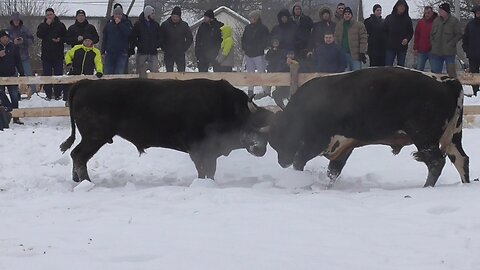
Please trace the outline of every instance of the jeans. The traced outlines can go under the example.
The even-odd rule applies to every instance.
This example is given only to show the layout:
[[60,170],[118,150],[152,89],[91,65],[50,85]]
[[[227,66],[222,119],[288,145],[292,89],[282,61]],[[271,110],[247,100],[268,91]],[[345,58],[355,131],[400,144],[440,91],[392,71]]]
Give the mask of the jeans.
[[[42,60],[43,71],[43,75],[46,76],[59,75],[63,75],[63,59],[60,59],[51,61],[46,60]],[[62,85],[58,84],[54,86],[51,84],[45,84],[43,88],[46,94],[47,98],[51,99],[52,97],[52,87],[54,90],[54,95],[55,99],[59,99],[62,93],[66,88]],[[64,92],[64,100],[68,100],[68,95]]]
[[164,55],[164,60],[166,67],[166,71],[169,72],[173,72],[173,68],[175,63],[177,66],[177,71],[180,72],[185,72],[186,61],[185,60],[185,54],[183,53],[169,53],[165,52]]
[[[24,69],[25,75],[28,76],[33,76],[33,73],[31,65],[30,59],[24,59],[26,60],[22,60],[22,65]],[[31,90],[31,94],[33,94],[37,92],[37,90],[36,85],[30,85]]]
[[397,65],[400,66],[405,66],[405,62],[407,51],[405,51],[401,50],[401,51],[388,50],[386,51],[385,60],[385,65],[388,66],[393,66],[393,64],[396,57],[397,60]]
[[351,71],[360,70],[362,69],[362,65],[361,61],[357,60],[353,60],[352,55],[349,53],[347,53],[345,54],[346,58],[346,65],[347,63],[346,71]]
[[[251,57],[245,56],[246,64],[246,71],[250,73],[254,73],[256,71],[259,73],[265,73],[266,71],[266,63],[264,55],[260,55],[262,56]],[[248,90],[249,91],[253,91],[254,87],[249,85]],[[269,88],[265,87],[263,87],[264,92],[269,92]]]
[[140,76],[140,78],[146,78],[147,76],[145,71],[150,70],[150,72],[159,72],[159,62],[157,54],[137,54],[136,57],[137,72]]
[[[17,85],[9,85],[7,86],[0,86],[0,104],[7,108],[7,111],[12,111],[12,109],[17,108],[18,108],[20,95]],[[10,100],[7,96],[5,91],[5,87],[7,87],[9,94]]]
[[455,64],[455,55],[449,56],[445,56],[433,55],[433,53],[430,57],[431,71],[434,73],[442,73],[443,69],[444,63],[447,65]]
[[105,69],[104,67],[105,74],[126,74],[126,71],[128,67],[128,54],[126,53],[107,53],[105,57]]
[[416,69],[420,71],[424,71],[427,59],[428,60],[429,60],[431,67],[431,62],[430,57],[431,59],[430,53],[418,53],[417,64]]

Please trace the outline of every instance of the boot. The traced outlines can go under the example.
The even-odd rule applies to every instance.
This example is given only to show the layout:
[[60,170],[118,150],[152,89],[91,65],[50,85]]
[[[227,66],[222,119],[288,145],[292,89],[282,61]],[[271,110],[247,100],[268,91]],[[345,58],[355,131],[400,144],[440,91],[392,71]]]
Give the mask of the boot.
[[20,125],[24,125],[25,124],[21,121],[20,120],[18,117],[13,117],[13,123]]

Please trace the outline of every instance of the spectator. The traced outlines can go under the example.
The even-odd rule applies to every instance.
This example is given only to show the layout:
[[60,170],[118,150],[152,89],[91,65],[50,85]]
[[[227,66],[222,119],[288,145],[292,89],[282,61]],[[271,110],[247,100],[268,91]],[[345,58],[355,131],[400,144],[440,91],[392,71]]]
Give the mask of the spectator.
[[[268,72],[289,72],[289,67],[287,63],[287,55],[288,53],[286,49],[280,48],[280,43],[281,37],[273,36],[271,44],[271,48],[267,52],[265,57],[268,62],[267,69]],[[276,86],[275,91],[272,92],[272,97],[277,105],[282,108],[285,108],[284,99],[288,97],[290,93],[290,87],[286,86]]]
[[319,46],[323,44],[325,44],[324,37],[326,32],[329,32],[334,33],[336,24],[331,20],[331,13],[330,9],[326,8],[322,8],[319,12],[319,14],[320,20],[317,22],[313,24],[313,27],[311,35],[311,51]]
[[345,71],[346,67],[346,61],[345,54],[341,47],[335,43],[334,32],[325,32],[324,37],[324,44],[319,45],[316,49],[314,55],[316,66],[316,72],[333,73],[337,73]]
[[181,8],[177,6],[173,8],[173,9],[170,17],[161,24],[161,31],[162,49],[164,52],[164,60],[167,72],[173,72],[174,63],[176,64],[178,72],[185,72],[185,53],[193,42],[193,37],[189,25],[181,19]]
[[139,20],[134,24],[131,39],[131,46],[138,48],[136,57],[137,73],[142,77],[146,77],[146,71],[157,72],[159,71],[159,62],[157,52],[157,50],[160,46],[160,25],[155,19],[155,9],[147,4],[141,14],[140,13]]
[[442,3],[439,7],[439,16],[433,21],[431,35],[431,46],[432,44],[430,64],[431,62],[431,69],[433,73],[442,73],[443,67],[445,62],[448,75],[452,77],[456,77],[455,56],[456,58],[456,46],[458,42],[462,37],[462,32],[459,20],[450,14],[450,5],[447,3]]
[[99,37],[96,28],[86,20],[86,15],[84,10],[80,9],[76,11],[76,18],[75,23],[68,28],[67,32],[66,43],[70,45],[72,48],[76,45],[83,44],[84,35],[88,34],[92,39],[93,43],[96,44],[99,42]]
[[232,35],[232,31],[233,33],[232,27],[228,25],[225,25],[220,28],[222,36],[222,41],[221,46],[219,50],[218,55],[216,58],[216,62],[218,63],[217,68],[219,72],[231,72],[234,64],[234,41]]
[[279,49],[285,49],[288,53],[293,55],[294,45],[295,33],[296,27],[291,19],[290,12],[286,9],[281,9],[277,15],[278,24],[272,28],[271,35],[279,38]]
[[[463,48],[466,53],[467,57],[469,60],[469,68],[471,73],[479,73],[480,57],[480,5],[473,6],[472,12],[474,12],[474,18],[467,25],[464,32],[463,41]],[[474,85],[473,88],[474,95],[476,96],[479,89],[479,85]]]
[[387,16],[385,20],[386,38],[386,66],[392,66],[396,57],[398,66],[405,66],[405,61],[409,42],[413,36],[413,28],[411,19],[409,15],[409,8],[405,0],[398,0],[394,6],[391,14]]
[[209,67],[212,66],[214,71],[217,71],[216,63],[215,59],[217,55],[221,45],[222,41],[222,36],[220,28],[224,25],[223,23],[218,21],[214,16],[214,12],[210,9],[204,13],[204,20],[200,26],[197,32],[195,40],[195,55],[197,59],[199,72],[208,72]]
[[344,50],[347,63],[347,70],[353,71],[354,70],[358,70],[362,68],[362,62],[366,64],[367,40],[367,32],[363,23],[352,20],[353,16],[353,13],[350,7],[346,7],[344,10],[344,19],[336,25],[335,34],[335,39],[338,45]]
[[[32,68],[30,60],[29,49],[33,45],[34,39],[32,34],[28,28],[23,24],[22,18],[19,12],[13,12],[11,18],[10,23],[10,27],[8,30],[9,35],[14,44],[18,46],[20,50],[20,54],[24,71],[26,76],[32,76],[33,74]],[[36,85],[30,85],[30,95],[36,93]]]
[[[242,49],[245,53],[246,67],[247,72],[255,72],[256,69],[258,73],[264,73],[266,70],[266,64],[264,54],[265,49],[269,46],[269,31],[267,27],[262,23],[259,11],[252,11],[249,15],[250,24],[246,26],[241,39],[241,45]],[[261,98],[265,96],[270,95],[269,87],[264,87],[263,94],[256,95],[256,98]],[[253,86],[248,86],[248,96],[254,95]]]
[[295,49],[295,59],[302,60],[306,58],[308,51],[308,47],[310,43],[311,32],[313,27],[313,23],[312,19],[308,16],[303,14],[302,7],[301,3],[298,2],[293,5],[292,11],[292,19],[295,25],[297,26],[295,34],[294,51]]
[[96,76],[100,78],[103,76],[103,69],[102,58],[100,50],[94,47],[94,36],[87,32],[84,35],[82,44],[78,45],[75,45],[72,49],[67,52],[65,61],[67,68],[71,71],[69,71],[68,75],[93,75],[96,70]]
[[430,59],[430,51],[432,47],[430,39],[433,21],[437,16],[432,7],[426,6],[424,10],[423,18],[418,22],[415,29],[414,40],[414,46],[413,48],[414,56],[417,57],[417,64],[416,68],[421,71],[424,71],[426,61]]
[[121,6],[117,5],[113,11],[113,16],[103,29],[103,35],[101,52],[105,57],[105,74],[123,74],[127,73],[128,65],[128,60],[129,38],[132,32],[132,25],[130,21],[123,13]]
[[346,7],[344,3],[338,3],[336,9],[333,19],[332,17],[332,21],[336,24],[338,24],[342,19],[343,21],[343,15],[345,7]]
[[[41,57],[44,76],[59,75],[63,75],[64,44],[66,35],[66,27],[55,14],[53,8],[47,8],[45,13],[46,15],[44,21],[37,27],[37,37],[42,38],[41,53]],[[50,100],[53,98],[58,101],[61,97],[62,93],[66,88],[58,84],[53,87],[51,84],[45,84],[43,88],[46,94],[46,99]],[[64,101],[68,100],[68,96],[64,95],[63,97]],[[54,87],[54,92],[52,97],[52,89]]]
[[378,4],[373,5],[373,14],[371,14],[369,18],[365,19],[364,24],[368,34],[368,48],[367,53],[369,57],[370,62],[370,66],[385,66],[385,50],[386,52],[384,25],[384,21],[382,17],[382,7]]
[[[25,76],[24,72],[21,59],[20,52],[18,46],[11,42],[8,31],[4,30],[0,30],[0,77],[16,77],[17,71],[20,76]],[[0,102],[5,108],[6,106],[8,112],[12,111],[12,109],[18,108],[18,105],[20,96],[17,85],[8,85],[7,87],[9,94],[10,100],[6,95],[5,90],[5,86],[0,86]],[[13,123],[20,124],[24,124],[16,117],[13,118]]]

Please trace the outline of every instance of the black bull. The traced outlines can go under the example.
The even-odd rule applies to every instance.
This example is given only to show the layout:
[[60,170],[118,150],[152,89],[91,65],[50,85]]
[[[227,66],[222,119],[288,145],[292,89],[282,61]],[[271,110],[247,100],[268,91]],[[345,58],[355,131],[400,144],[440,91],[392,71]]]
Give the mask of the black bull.
[[75,124],[82,137],[81,141],[71,152],[73,163],[73,181],[90,180],[87,170],[87,162],[104,144],[113,142],[113,137],[117,135],[133,143],[141,154],[148,147],[164,147],[188,153],[196,166],[199,178],[213,178],[216,170],[216,161],[219,156],[228,154],[235,149],[246,148],[252,155],[261,156],[265,155],[267,142],[266,135],[260,130],[267,125],[272,113],[256,106],[246,94],[225,81],[215,81],[199,79],[185,81],[136,79],[117,79],[113,80],[83,80],[73,85],[69,97],[71,125],[71,135],[59,148],[64,152],[71,147],[75,139]]
[[371,144],[382,144],[391,146],[394,154],[398,154],[404,145],[414,144],[418,150],[414,155],[415,159],[425,163],[428,169],[428,175],[425,186],[434,186],[440,175],[445,163],[445,153],[454,164],[464,184],[469,182],[469,159],[462,148],[463,89],[458,80],[446,77],[438,79],[430,75],[402,68],[371,68],[350,73],[346,73],[314,79],[308,82],[298,89],[284,110],[276,114],[270,126],[269,143],[277,151],[279,164],[284,168],[293,164],[295,169],[302,170],[307,162],[317,156],[322,155],[329,159],[328,174],[332,185],[341,172],[354,148]]

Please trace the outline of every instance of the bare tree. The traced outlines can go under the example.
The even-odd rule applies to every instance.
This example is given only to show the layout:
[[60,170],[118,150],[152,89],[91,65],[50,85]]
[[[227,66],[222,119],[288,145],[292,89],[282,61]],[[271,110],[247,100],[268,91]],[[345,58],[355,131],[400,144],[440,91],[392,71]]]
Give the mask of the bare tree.
[[[461,19],[467,19],[473,17],[473,13],[471,11],[474,5],[476,4],[480,4],[480,0],[460,0],[460,15]],[[417,6],[420,14],[423,14],[423,8],[426,6],[438,7],[440,4],[445,2],[450,4],[452,13],[453,15],[458,7],[455,6],[455,0],[423,0],[418,2],[421,4]]]
[[0,16],[7,16],[11,15],[15,11],[17,11],[24,16],[39,16],[44,15],[46,9],[50,7],[54,9],[57,15],[61,15],[65,14],[69,11],[65,6],[63,1],[45,0],[3,0],[0,4]]

